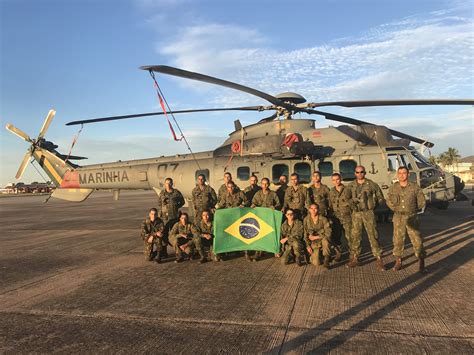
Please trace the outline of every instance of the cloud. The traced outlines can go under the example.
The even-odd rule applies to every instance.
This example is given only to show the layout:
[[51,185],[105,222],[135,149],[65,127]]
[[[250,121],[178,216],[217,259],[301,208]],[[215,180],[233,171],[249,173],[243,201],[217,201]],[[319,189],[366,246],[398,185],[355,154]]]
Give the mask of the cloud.
[[[271,40],[254,28],[225,24],[189,25],[167,43],[161,43],[156,47],[159,54],[168,56],[173,64],[181,68],[226,78],[274,94],[284,91],[297,91],[311,101],[370,98],[415,97],[449,97],[464,93],[472,87],[474,38],[472,34],[473,20],[451,15],[441,11],[426,18],[412,17],[371,29],[357,37],[336,40],[326,44],[288,51],[275,50],[270,46]],[[256,103],[254,98],[227,90],[215,89],[215,99],[210,102],[216,105]],[[192,81],[192,86],[200,90],[204,88]]]

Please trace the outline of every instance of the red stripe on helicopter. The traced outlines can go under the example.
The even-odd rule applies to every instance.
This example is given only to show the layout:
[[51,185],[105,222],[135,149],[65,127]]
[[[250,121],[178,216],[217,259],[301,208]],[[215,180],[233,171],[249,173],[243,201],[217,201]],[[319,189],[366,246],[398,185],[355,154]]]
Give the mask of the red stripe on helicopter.
[[74,171],[69,171],[68,169],[64,175],[62,181],[60,185],[60,188],[80,188],[79,180],[79,176],[78,172]]
[[320,131],[313,131],[312,133],[312,137],[314,138],[318,138],[322,137],[322,132]]

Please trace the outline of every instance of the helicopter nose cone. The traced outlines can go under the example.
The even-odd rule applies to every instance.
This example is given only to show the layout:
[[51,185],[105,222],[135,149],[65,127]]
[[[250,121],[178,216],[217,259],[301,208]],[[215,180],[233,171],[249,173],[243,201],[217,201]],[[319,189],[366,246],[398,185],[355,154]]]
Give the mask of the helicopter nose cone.
[[281,100],[286,102],[290,102],[296,104],[300,104],[306,102],[306,99],[302,96],[296,93],[292,92],[286,92],[276,95],[275,97]]

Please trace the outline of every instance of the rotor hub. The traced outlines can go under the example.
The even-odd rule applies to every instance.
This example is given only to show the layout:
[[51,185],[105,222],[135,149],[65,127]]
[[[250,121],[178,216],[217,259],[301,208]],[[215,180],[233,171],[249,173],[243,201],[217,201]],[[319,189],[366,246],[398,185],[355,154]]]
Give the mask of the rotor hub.
[[296,93],[292,92],[286,92],[276,95],[275,97],[283,101],[292,103],[296,105],[297,104],[301,104],[306,102],[306,99],[302,96]]

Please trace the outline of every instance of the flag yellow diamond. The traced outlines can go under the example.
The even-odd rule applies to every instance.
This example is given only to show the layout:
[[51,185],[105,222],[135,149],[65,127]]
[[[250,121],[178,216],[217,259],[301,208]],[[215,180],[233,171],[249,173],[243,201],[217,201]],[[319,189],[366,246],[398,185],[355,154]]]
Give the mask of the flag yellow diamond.
[[256,241],[261,239],[275,230],[264,221],[253,213],[249,212],[237,220],[225,230],[225,232],[247,244],[251,244]]

